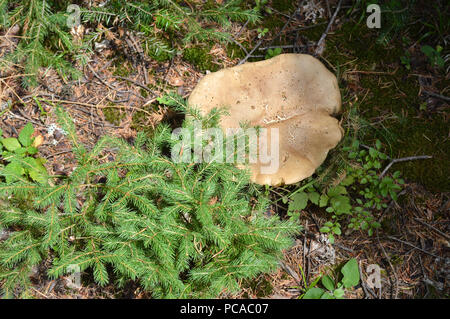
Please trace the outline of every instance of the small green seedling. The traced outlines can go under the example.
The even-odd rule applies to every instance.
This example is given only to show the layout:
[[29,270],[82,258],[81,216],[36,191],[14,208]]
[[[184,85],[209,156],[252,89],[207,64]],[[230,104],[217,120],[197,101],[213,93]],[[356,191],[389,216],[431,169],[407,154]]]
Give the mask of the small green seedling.
[[273,12],[271,8],[267,6],[268,0],[255,0],[255,5],[256,3],[255,10],[255,11],[259,12],[263,10],[267,13],[270,14],[274,13]]
[[[5,138],[0,138],[0,150],[1,154],[0,165],[0,176],[3,176],[8,184],[24,178],[31,178],[34,182],[45,183],[47,179],[47,172],[43,164],[45,163],[45,159],[32,157],[37,154],[38,150],[33,143],[35,139],[32,135],[34,131],[32,124],[28,122],[20,132],[17,139],[13,137]],[[0,128],[0,130],[0,137],[4,134]]]
[[[339,278],[342,278],[338,280],[329,275],[325,275],[321,277],[316,278],[310,286],[306,289],[304,294],[300,295],[299,299],[344,299],[346,289],[350,289],[358,285],[360,280],[360,276],[358,264],[355,258],[351,258],[341,269]],[[319,280],[323,288],[317,287]]]
[[430,62],[432,66],[438,66],[439,68],[443,68],[445,64],[445,62],[441,55],[442,50],[443,50],[442,46],[438,45],[437,44],[436,49],[428,45],[425,45],[421,47],[421,51],[428,57]]
[[257,30],[258,34],[258,38],[260,39],[264,37],[267,33],[269,31],[268,28],[263,28],[265,29],[258,28]]
[[307,282],[306,277],[302,267],[299,264],[299,268],[302,276],[302,282],[304,286],[302,287],[293,287],[295,288],[299,288],[303,292],[302,295],[299,296],[299,299],[302,299],[305,294],[306,293],[311,290],[314,290],[316,286],[319,282],[321,278],[321,275],[317,276],[309,285]]
[[411,70],[411,65],[410,63],[411,61],[409,52],[406,52],[405,56],[401,56],[400,58],[401,62],[409,72],[410,68]]
[[265,59],[269,59],[278,55],[282,53],[282,49],[279,47],[272,49],[268,49],[266,55],[265,54]]
[[307,184],[299,188],[287,197],[282,198],[283,202],[288,204],[288,216],[295,219],[299,217],[302,210],[306,208],[309,203],[324,209],[332,217],[319,229],[323,233],[327,233],[330,243],[334,244],[335,236],[342,235],[341,222],[347,222],[346,226],[350,230],[360,230],[367,231],[369,236],[373,235],[375,229],[381,226],[374,214],[386,208],[388,199],[397,200],[397,194],[402,188],[404,180],[400,178],[400,172],[396,171],[390,176],[379,177],[383,162],[389,157],[381,152],[382,144],[378,139],[373,147],[361,150],[359,141],[355,140],[351,145],[343,148],[347,155],[350,164],[345,167],[345,178],[338,184],[322,191],[316,180],[309,178]]
[[40,110],[42,116],[47,116],[48,114],[44,109],[40,102],[41,102],[40,99],[36,98],[38,97],[33,97],[33,98],[35,101]]

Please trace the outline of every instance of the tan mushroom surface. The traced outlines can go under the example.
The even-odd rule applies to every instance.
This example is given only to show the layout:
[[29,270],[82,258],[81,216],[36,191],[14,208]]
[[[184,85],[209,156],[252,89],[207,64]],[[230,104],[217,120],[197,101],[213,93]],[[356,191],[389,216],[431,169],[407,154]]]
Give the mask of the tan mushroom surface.
[[189,105],[199,108],[202,114],[206,114],[214,108],[227,107],[229,115],[221,117],[221,129],[239,128],[241,123],[268,128],[278,128],[279,135],[278,170],[272,173],[265,173],[261,168],[265,165],[259,161],[250,165],[252,181],[261,184],[275,185],[295,183],[312,175],[317,167],[323,163],[330,149],[334,148],[342,138],[343,132],[337,119],[331,116],[341,111],[341,97],[336,78],[319,60],[309,55],[299,54],[283,54],[264,61],[247,63],[208,74],[201,79],[189,97]]

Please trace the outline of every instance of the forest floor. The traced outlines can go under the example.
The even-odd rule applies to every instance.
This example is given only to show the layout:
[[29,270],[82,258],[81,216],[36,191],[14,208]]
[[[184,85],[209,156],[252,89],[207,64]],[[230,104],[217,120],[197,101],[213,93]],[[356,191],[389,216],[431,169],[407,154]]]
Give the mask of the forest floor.
[[[231,298],[297,298],[305,284],[301,274],[303,269],[307,285],[320,274],[332,271],[333,267],[353,257],[357,259],[363,279],[369,277],[368,266],[375,264],[381,268],[381,288],[369,288],[365,282],[346,294],[347,298],[432,298],[449,296],[450,262],[449,250],[450,202],[450,155],[449,106],[450,84],[447,70],[434,67],[420,49],[419,39],[429,28],[420,22],[407,25],[389,35],[392,39],[379,42],[380,33],[374,31],[358,20],[362,12],[348,13],[350,6],[346,1],[304,1],[302,7],[293,1],[270,1],[273,14],[264,16],[259,26],[250,26],[244,23],[233,23],[231,31],[234,40],[223,44],[192,44],[192,55],[179,55],[167,61],[159,62],[143,54],[139,44],[139,36],[117,30],[107,30],[104,45],[98,47],[88,64],[80,68],[85,77],[77,81],[64,81],[51,69],[42,70],[38,87],[26,91],[20,84],[21,68],[14,69],[0,80],[0,102],[13,101],[11,109],[1,113],[0,124],[6,136],[15,136],[26,123],[31,122],[44,140],[40,153],[50,174],[68,174],[74,169],[74,159],[67,140],[58,128],[53,105],[64,105],[75,121],[81,141],[90,147],[102,136],[107,134],[133,140],[139,130],[151,131],[161,120],[176,124],[180,120],[177,114],[157,102],[156,98],[172,90],[186,98],[206,72],[236,65],[242,60],[255,61],[263,59],[268,47],[281,47],[283,53],[304,53],[316,55],[318,41],[325,34],[323,52],[317,56],[338,78],[343,100],[344,118],[351,109],[357,109],[367,122],[363,141],[369,145],[379,138],[389,149],[388,155],[392,158],[421,155],[434,156],[429,160],[395,164],[407,182],[397,202],[391,201],[380,218],[383,227],[371,237],[363,231],[340,235],[332,245],[318,230],[326,217],[322,211],[304,210],[300,219],[305,231],[297,237],[295,245],[287,252],[278,272],[261,276],[251,282],[242,282],[242,292]],[[34,296],[38,298],[144,298],[150,296],[134,283],[119,291],[111,286],[99,287],[87,278],[79,290],[66,288],[64,278],[49,280],[43,271],[37,270],[35,278]],[[5,33],[1,38],[0,51],[16,45],[18,39]],[[418,3],[412,10],[416,12],[433,10]],[[268,29],[260,41],[257,28]],[[326,32],[326,30],[338,5],[340,9]],[[283,216],[283,207],[272,207]]]

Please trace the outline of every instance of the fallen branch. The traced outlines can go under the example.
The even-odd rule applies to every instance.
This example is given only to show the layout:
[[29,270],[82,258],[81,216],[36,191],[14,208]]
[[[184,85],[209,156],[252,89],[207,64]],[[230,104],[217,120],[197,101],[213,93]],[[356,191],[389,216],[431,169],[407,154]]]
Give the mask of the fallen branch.
[[397,72],[398,68],[397,67],[394,71],[390,72],[386,72],[372,71],[359,70],[355,70],[345,71],[348,73],[352,73],[369,74],[380,74],[389,75],[393,75]]
[[235,39],[231,37],[231,40],[243,50],[245,54],[248,54],[248,52],[244,46],[236,40]]
[[340,0],[334,13],[329,23],[328,24],[326,29],[319,40],[316,47],[315,54],[316,56],[322,54],[324,49],[324,45],[323,43],[330,29],[332,24],[333,24],[340,9],[342,2],[342,0]]
[[92,67],[89,63],[85,64],[87,65],[89,69],[93,74],[102,84],[106,86],[112,90],[117,91],[117,89],[112,86],[99,76]]
[[[395,283],[393,283],[393,286],[395,286],[395,290],[394,297],[393,299],[397,299],[398,293],[398,277],[395,269],[391,262],[391,260],[387,253],[386,252],[379,238],[378,229],[376,231],[376,235],[378,243],[381,249],[391,268],[395,279]],[[380,286],[380,290],[381,292],[381,288]]]
[[[252,55],[260,46],[262,43],[264,39],[260,39],[253,49],[249,52],[247,54],[237,65],[240,65],[246,62]],[[274,39],[277,39],[282,33],[292,20],[297,13],[299,9],[297,8],[294,12],[289,18],[288,20],[281,29],[278,33],[269,44],[269,46],[273,43]]]
[[302,46],[294,45],[280,45],[278,46],[270,46],[259,48],[260,51],[265,51],[265,50],[278,48],[285,49],[290,49],[299,47],[303,47]]
[[128,106],[120,105],[109,105],[93,104],[75,101],[63,100],[53,100],[52,102],[67,104],[72,104],[94,108],[101,108],[99,109],[108,108],[131,109],[145,113],[149,115],[153,114],[144,109],[137,107],[126,105]]
[[387,236],[387,238],[401,243],[409,246],[414,249],[418,250],[424,253],[434,257],[440,260],[442,258],[434,254],[416,246],[408,242],[404,241],[392,236]]
[[140,87],[154,95],[156,97],[158,96],[155,92],[143,84],[134,80],[129,78],[116,75],[114,77],[127,81],[128,81]]
[[422,92],[428,95],[436,98],[441,99],[445,101],[450,102],[450,97],[445,96],[443,95],[428,91],[424,90],[422,90]]
[[244,63],[251,57],[253,52],[262,44],[263,40],[264,39],[261,39],[250,52],[246,53],[248,54],[236,65],[240,65]]
[[402,158],[394,159],[388,164],[382,172],[379,177],[381,179],[387,172],[393,164],[401,162],[416,160],[426,159],[430,159],[433,157],[431,156],[426,155],[422,155],[420,156],[416,156],[406,157]]
[[365,280],[363,276],[363,272],[362,271],[360,262],[358,262],[358,266],[360,275],[361,282],[361,286],[364,292],[366,299],[369,299],[369,293],[370,291],[370,295],[376,299],[376,295],[370,290],[368,288],[365,282]]
[[301,282],[300,278],[297,273],[296,273],[286,264],[282,261],[280,261],[280,264],[281,268],[295,280],[300,287]]
[[423,225],[428,227],[433,230],[437,233],[442,236],[448,240],[450,240],[450,236],[449,236],[433,226],[426,223],[417,218],[414,218],[414,220],[415,220]]

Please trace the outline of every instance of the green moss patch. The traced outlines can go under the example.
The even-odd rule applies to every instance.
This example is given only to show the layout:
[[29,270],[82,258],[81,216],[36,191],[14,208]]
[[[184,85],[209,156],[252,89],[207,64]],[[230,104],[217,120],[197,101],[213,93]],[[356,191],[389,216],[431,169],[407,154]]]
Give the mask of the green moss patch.
[[186,48],[183,53],[183,59],[192,64],[200,71],[204,72],[208,70],[214,72],[218,70],[219,66],[213,63],[213,58],[209,53],[210,49],[203,46],[193,46],[195,47]]
[[233,43],[229,43],[226,47],[227,56],[231,59],[239,58],[240,59],[244,58],[246,54],[245,53],[237,44]]
[[280,12],[286,13],[293,9],[296,4],[296,1],[288,0],[272,0],[271,2],[271,6],[276,10]]
[[118,108],[112,106],[112,107],[103,108],[102,111],[104,115],[106,120],[110,123],[117,126],[119,125],[121,121],[125,116],[124,112],[123,112]]
[[[406,53],[401,41],[391,41],[387,46],[376,41],[378,35],[377,31],[370,30],[363,24],[357,26],[352,22],[348,22],[327,36],[324,58],[336,68],[340,82],[340,86],[348,92],[348,86],[352,86],[350,95],[357,94],[360,103],[359,108],[360,115],[370,123],[368,131],[363,132],[365,142],[370,143],[377,139],[382,140],[389,149],[389,155],[393,158],[420,155],[431,155],[434,159],[413,161],[396,164],[394,168],[402,171],[407,180],[420,183],[433,191],[450,191],[450,159],[449,155],[450,143],[448,139],[448,121],[445,115],[440,113],[428,114],[419,108],[423,102],[419,95],[420,88],[417,76],[411,75],[400,62],[400,57]],[[320,34],[318,27],[307,31],[311,41]],[[347,78],[340,77],[348,70]],[[354,75],[354,79],[348,78],[348,74]],[[355,70],[362,71],[352,73]],[[344,112],[346,107],[344,103]]]
[[115,69],[113,73],[113,75],[127,77],[131,72],[131,71],[127,66],[127,62],[123,55],[118,55],[115,59],[113,63]]

